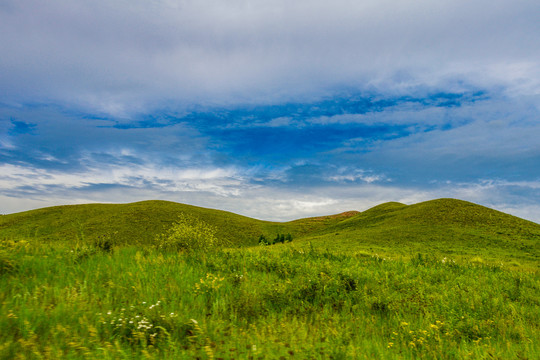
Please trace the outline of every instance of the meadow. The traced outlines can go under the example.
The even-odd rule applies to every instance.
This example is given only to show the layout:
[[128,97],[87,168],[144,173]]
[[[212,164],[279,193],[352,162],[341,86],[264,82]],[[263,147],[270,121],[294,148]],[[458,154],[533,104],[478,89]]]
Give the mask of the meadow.
[[[537,237],[539,225],[512,218],[467,204],[444,220],[454,233],[436,222],[437,212],[432,209],[418,220],[413,220],[417,210],[392,204],[361,213],[300,220],[289,223],[267,223],[241,218],[249,227],[248,234],[278,231],[300,233],[292,242],[267,246],[251,245],[258,237],[241,237],[236,245],[232,235],[223,240],[223,229],[200,213],[196,214],[206,234],[195,239],[213,239],[209,246],[186,246],[173,236],[148,236],[145,241],[126,241],[127,237],[113,232],[97,236],[83,231],[72,237],[54,237],[55,231],[29,234],[27,226],[39,222],[35,213],[7,215],[0,217],[0,289],[0,359],[351,359],[537,359],[540,354],[540,309]],[[472,212],[489,214],[494,223],[468,215],[462,218],[478,223],[468,233],[459,215],[468,207]],[[403,216],[408,219],[409,228],[400,233],[394,228]],[[24,216],[32,219],[23,230],[14,230],[14,217],[20,227]],[[470,245],[472,234],[477,234],[475,245]],[[234,225],[229,234],[235,234],[238,228]],[[504,242],[516,239],[513,247]]]

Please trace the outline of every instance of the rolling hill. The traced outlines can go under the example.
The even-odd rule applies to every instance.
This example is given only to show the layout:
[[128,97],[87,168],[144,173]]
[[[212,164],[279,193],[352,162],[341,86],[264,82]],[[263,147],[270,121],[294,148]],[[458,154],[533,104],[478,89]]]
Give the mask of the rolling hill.
[[411,205],[406,205],[394,202],[382,204],[307,236],[306,239],[320,246],[340,247],[346,250],[352,248],[360,249],[372,253],[406,256],[417,253],[436,253],[454,258],[479,256],[488,261],[497,261],[501,260],[518,265],[522,262],[538,266],[540,259],[540,225],[529,221],[469,202],[452,199],[438,199]]
[[217,228],[218,235],[233,245],[242,246],[256,245],[259,235],[263,234],[272,239],[276,233],[292,233],[296,242],[349,251],[355,250],[392,256],[410,256],[417,253],[437,253],[445,256],[460,257],[481,255],[486,261],[498,261],[502,259],[508,262],[538,264],[539,256],[540,225],[492,209],[468,202],[454,199],[438,199],[411,205],[393,202],[381,204],[363,212],[350,211],[341,214],[303,219],[281,223],[258,220],[228,212],[165,201],[146,201],[127,204],[97,204],[58,206],[0,216],[0,239],[32,239],[43,242],[52,241],[84,242],[94,240],[101,236],[112,236],[118,244],[147,244],[152,242],[156,235],[164,231],[183,213],[198,217]]
[[336,224],[356,212],[325,217],[307,219],[285,223],[262,221],[228,212],[165,201],[144,201],[129,204],[94,204],[55,206],[13,214],[0,216],[0,239],[33,239],[41,241],[92,241],[102,236],[113,236],[118,244],[143,244],[152,242],[156,235],[161,233],[171,226],[181,213],[187,214],[201,219],[217,228],[217,235],[235,245],[256,245],[261,234],[271,238],[277,233],[294,233],[297,237]]
[[[540,225],[468,202],[451,199],[439,199],[411,205],[389,202],[364,211],[309,218],[282,223],[262,221],[227,212],[163,201],[147,201],[128,204],[97,204],[50,207],[0,217],[0,314],[0,359],[31,358],[101,359],[105,358],[154,359],[235,358],[391,359],[538,358],[540,320],[538,292],[540,285],[539,251]],[[217,227],[219,236],[238,246],[216,251],[188,251],[152,246],[156,235],[169,228],[182,212]],[[261,233],[272,239],[276,233],[293,233],[294,241],[270,246],[255,246]],[[118,245],[104,248],[96,239],[109,235]]]

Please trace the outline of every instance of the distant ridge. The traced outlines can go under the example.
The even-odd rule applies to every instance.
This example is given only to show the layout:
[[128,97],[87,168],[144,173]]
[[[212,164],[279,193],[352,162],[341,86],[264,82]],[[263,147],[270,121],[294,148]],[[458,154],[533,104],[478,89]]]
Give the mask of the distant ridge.
[[446,198],[441,198],[411,205],[407,205],[396,202],[390,202],[381,204],[358,214],[349,220],[351,222],[360,222],[363,220],[370,223],[384,220],[390,218],[396,218],[396,222],[407,221],[411,223],[430,225],[442,224],[447,225],[477,226],[481,227],[492,226],[500,226],[501,222],[507,225],[513,226],[517,223],[524,225],[535,225],[540,226],[539,224],[480,205],[461,200]]
[[374,252],[389,249],[396,253],[405,255],[416,252],[435,251],[451,254],[489,253],[506,252],[512,256],[531,262],[540,261],[539,253],[540,225],[514,216],[466,201],[445,198],[407,205],[396,202],[384,203],[362,212],[350,211],[332,215],[307,218],[286,222],[263,221],[224,211],[165,201],[145,201],[126,204],[96,204],[57,206],[0,216],[0,239],[31,239],[39,241],[58,241],[79,242],[92,241],[102,236],[111,236],[120,244],[151,244],[156,235],[163,232],[183,213],[200,218],[218,229],[218,235],[233,246],[256,246],[261,233],[271,240],[279,233],[292,233],[296,243],[304,241],[323,246],[338,247],[344,249],[358,249]]
[[433,252],[456,256],[482,255],[485,259],[500,258],[502,253],[511,261],[523,261],[540,265],[540,224],[536,223],[469,202],[455,199],[438,199],[407,206],[396,202],[381,204],[306,237],[306,241],[310,241],[320,246],[337,246],[344,249],[351,248],[367,250],[371,252],[390,252],[406,256],[416,253]]

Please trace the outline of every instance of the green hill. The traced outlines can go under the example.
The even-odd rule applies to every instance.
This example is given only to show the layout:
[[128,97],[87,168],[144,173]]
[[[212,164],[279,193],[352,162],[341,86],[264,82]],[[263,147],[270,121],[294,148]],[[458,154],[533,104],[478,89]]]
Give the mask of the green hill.
[[346,250],[353,248],[388,255],[409,256],[416,253],[436,253],[442,256],[461,257],[482,256],[476,260],[519,262],[538,265],[540,250],[539,244],[540,236],[540,225],[529,221],[469,202],[452,199],[438,199],[407,206],[399,203],[385,203],[358,214],[339,223],[328,227],[306,238],[319,246],[327,246],[340,247]]
[[[540,352],[540,317],[538,244],[540,225],[461,200],[440,199],[412,205],[385,203],[362,212],[351,212],[279,223],[261,221],[227,212],[162,201],[149,201],[119,205],[99,204],[54,207],[0,216],[0,359],[366,359],[535,359]],[[252,246],[178,251],[178,247],[150,246],[156,235],[169,228],[181,213],[198,218],[218,228],[218,236],[238,245],[256,245],[260,233],[273,240],[276,233],[293,233],[294,241],[270,246]],[[118,246],[103,246],[109,242],[90,243],[101,236],[113,236]]]
[[419,253],[429,253],[452,257],[465,257],[482,256],[477,260],[514,262],[516,266],[524,263],[537,265],[539,260],[540,225],[472,203],[453,199],[439,199],[407,206],[400,203],[392,202],[379,205],[363,212],[352,211],[334,215],[301,219],[283,223],[263,221],[223,211],[164,201],[146,201],[127,204],[94,204],[51,207],[14,214],[0,216],[0,239],[34,239],[42,242],[55,241],[81,242],[92,241],[102,236],[112,236],[117,244],[147,244],[152,242],[156,235],[167,230],[182,212],[199,218],[219,229],[217,235],[234,245],[245,246],[256,245],[259,235],[263,234],[269,239],[273,239],[276,233],[291,233],[297,242],[346,251],[362,251],[384,255],[409,257]]
[[93,241],[102,236],[112,236],[117,244],[146,244],[153,241],[156,235],[168,229],[181,213],[200,218],[218,229],[218,236],[235,245],[255,245],[261,233],[271,239],[278,233],[293,233],[295,237],[332,225],[347,217],[347,215],[337,215],[328,217],[308,219],[287,223],[262,221],[228,212],[165,201],[144,201],[128,204],[93,204],[58,206],[0,216],[0,239],[33,239],[41,241]]

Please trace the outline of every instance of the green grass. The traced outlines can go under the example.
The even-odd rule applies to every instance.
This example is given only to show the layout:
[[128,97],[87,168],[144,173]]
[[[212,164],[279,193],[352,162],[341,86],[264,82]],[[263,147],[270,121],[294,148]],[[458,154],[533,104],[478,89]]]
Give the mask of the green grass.
[[67,239],[76,242],[91,242],[102,236],[112,236],[119,244],[147,244],[153,241],[155,236],[171,226],[181,213],[185,213],[202,218],[220,228],[220,236],[227,239],[235,238],[235,242],[240,243],[248,242],[259,235],[271,223],[259,221],[223,211],[202,208],[165,201],[146,201],[130,204],[95,204],[52,207],[15,214],[0,216],[0,238],[17,239],[33,239],[41,241],[63,241]]
[[[0,323],[0,359],[312,359],[538,359],[540,354],[540,283],[538,267],[538,240],[540,225],[472,204],[448,198],[409,206],[396,203],[383,204],[367,211],[278,223],[264,222],[229,213],[166,202],[146,202],[122,205],[87,205],[49,208],[0,217]],[[235,245],[249,245],[257,241],[258,235],[291,232],[295,237],[292,243],[186,252],[159,249],[154,245],[155,234],[169,227],[181,212],[197,217],[218,228],[220,236],[228,235]],[[112,249],[97,240],[105,236],[114,240]]]
[[230,250],[213,253],[180,254],[136,247],[121,247],[111,253],[97,252],[82,257],[69,247],[39,246],[18,243],[5,246],[3,251],[15,266],[1,274],[0,359],[71,358],[75,359],[160,358],[268,359],[291,358],[394,359],[535,358],[539,355],[540,312],[538,272],[509,271],[499,267],[467,262],[461,263],[419,255],[411,260],[388,260],[355,252],[346,254],[290,244],[259,248]]
[[286,223],[280,223],[257,220],[229,212],[164,201],[145,201],[129,204],[95,204],[60,206],[51,207],[14,214],[0,216],[0,239],[33,239],[41,242],[68,241],[83,243],[92,242],[103,236],[112,237],[118,244],[151,244],[155,237],[170,227],[180,214],[186,214],[203,219],[218,229],[218,235],[224,240],[237,245],[256,245],[261,234],[273,239],[277,233],[293,232],[297,237],[333,224],[347,217],[347,215],[307,219]]
[[424,252],[434,254],[440,257],[469,260],[475,258],[479,261],[495,264],[502,262],[505,266],[518,269],[525,267],[537,270],[540,259],[540,225],[535,223],[468,202],[452,199],[440,199],[408,206],[397,203],[386,203],[378,206],[306,236],[306,241],[311,241],[318,246],[346,251],[350,249],[395,258],[403,257],[408,258],[413,254]]

